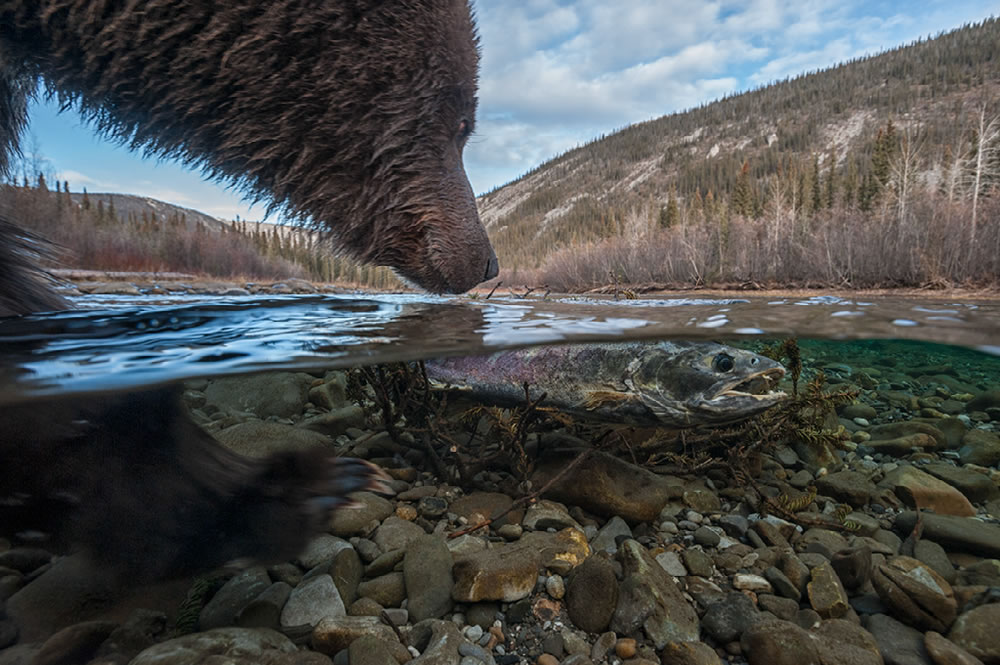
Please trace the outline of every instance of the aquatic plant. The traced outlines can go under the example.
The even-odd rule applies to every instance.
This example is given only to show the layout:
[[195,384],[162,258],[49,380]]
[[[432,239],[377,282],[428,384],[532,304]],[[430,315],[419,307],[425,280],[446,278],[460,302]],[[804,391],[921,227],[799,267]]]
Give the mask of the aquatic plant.
[[793,513],[802,511],[807,507],[815,500],[817,493],[816,485],[810,485],[805,492],[797,496],[793,497],[786,493],[779,495],[777,501],[784,509]]
[[227,570],[214,571],[195,578],[184,599],[179,606],[171,633],[173,637],[183,636],[197,631],[200,614],[202,610],[225,583],[235,575],[235,571]]
[[798,382],[802,372],[802,363],[800,350],[796,338],[789,338],[777,343],[765,346],[760,352],[760,354],[771,359],[784,364],[793,384],[793,394],[798,394]]

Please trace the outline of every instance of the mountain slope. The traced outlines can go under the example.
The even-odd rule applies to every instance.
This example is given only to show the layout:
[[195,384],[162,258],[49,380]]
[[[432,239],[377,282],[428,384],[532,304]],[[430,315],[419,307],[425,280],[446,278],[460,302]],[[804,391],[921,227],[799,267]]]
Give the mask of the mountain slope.
[[145,219],[162,223],[175,219],[182,220],[189,230],[195,230],[199,224],[207,231],[221,232],[228,222],[199,211],[143,196],[113,193],[71,193],[70,197],[75,204],[82,206],[85,196],[90,206],[96,207],[100,204],[106,210],[113,210],[117,219]]
[[992,19],[877,55],[716,101],[698,108],[634,125],[558,156],[508,184],[479,198],[480,213],[505,268],[538,268],[557,250],[591,241],[643,233],[660,223],[668,225],[696,211],[715,209],[714,219],[726,219],[735,212],[758,219],[764,212],[772,182],[779,177],[791,180],[791,205],[808,207],[816,201],[813,189],[832,207],[857,207],[859,193],[874,176],[872,160],[879,134],[891,120],[899,137],[911,137],[919,143],[919,182],[929,187],[940,186],[955,153],[969,137],[970,114],[984,103],[988,112],[1000,113],[1000,20]]

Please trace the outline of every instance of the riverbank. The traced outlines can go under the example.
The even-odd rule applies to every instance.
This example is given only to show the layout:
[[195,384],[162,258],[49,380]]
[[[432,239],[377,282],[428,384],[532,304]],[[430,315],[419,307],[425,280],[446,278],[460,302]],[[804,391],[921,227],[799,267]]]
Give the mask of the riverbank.
[[[158,273],[60,269],[52,271],[53,276],[65,283],[63,291],[70,295],[161,295],[181,293],[195,295],[247,295],[259,293],[355,293],[367,291],[381,293],[355,285],[314,282],[296,278],[274,281],[241,279],[217,280],[191,274],[170,272]],[[642,298],[732,298],[736,297],[805,298],[821,295],[845,298],[888,296],[945,301],[959,301],[994,300],[1000,297],[1000,290],[989,287],[961,287],[877,289],[766,289],[735,286],[731,288],[649,289],[634,292],[623,286],[617,289],[617,298],[624,299],[633,295]],[[547,291],[543,288],[510,287],[502,285],[496,289],[489,283],[469,292],[470,297],[485,298],[492,293],[511,296],[543,297]],[[590,291],[586,294],[616,298],[616,288],[610,286]],[[581,294],[558,294],[549,292],[548,297],[569,297]]]

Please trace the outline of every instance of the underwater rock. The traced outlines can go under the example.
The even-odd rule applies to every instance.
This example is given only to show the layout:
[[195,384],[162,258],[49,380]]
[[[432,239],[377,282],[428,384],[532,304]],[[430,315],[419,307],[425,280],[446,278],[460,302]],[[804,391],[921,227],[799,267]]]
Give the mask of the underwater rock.
[[949,628],[956,617],[957,605],[951,585],[928,566],[917,560],[906,556],[896,556],[874,568],[872,578],[873,585],[880,598],[893,612],[907,623],[916,627],[943,632]]
[[988,408],[995,408],[1000,407],[1000,390],[990,390],[979,394],[972,398],[966,405],[968,411],[984,411]]
[[460,602],[477,602],[485,600],[517,601],[529,595],[534,588],[540,565],[555,571],[567,572],[579,565],[589,556],[590,551],[583,533],[573,528],[567,528],[555,534],[544,532],[534,532],[526,534],[518,541],[467,555],[457,558],[452,571],[455,581],[452,593],[453,600]]
[[853,507],[860,507],[866,505],[877,493],[877,488],[868,477],[856,471],[844,470],[824,476],[816,480],[816,487],[818,492],[849,504]]
[[401,606],[407,595],[403,572],[392,572],[361,582],[358,587],[357,592],[359,597],[372,599],[382,607],[396,608]]
[[358,405],[350,405],[341,408],[325,412],[302,421],[301,428],[335,438],[343,434],[353,427],[362,427],[365,422],[364,410]]
[[225,662],[235,665],[253,665],[263,662],[285,665],[293,665],[296,661],[292,659],[275,659],[280,654],[297,654],[298,650],[294,643],[282,634],[268,629],[229,628],[216,629],[175,638],[150,647],[138,654],[129,665],[193,665],[214,656],[227,657]]
[[822,665],[883,665],[883,659],[877,642],[873,635],[857,624],[845,619],[832,619],[823,621],[810,632],[816,641]]
[[289,628],[302,625],[315,626],[324,619],[341,617],[346,615],[346,608],[337,588],[329,574],[321,574],[304,581],[292,591],[281,612],[280,621],[282,628]]
[[558,530],[571,527],[582,530],[581,526],[570,516],[566,507],[558,502],[542,499],[529,506],[526,511],[521,523],[524,528],[532,530],[545,530],[551,528]]
[[[934,541],[947,548],[993,558],[1000,558],[1000,526],[970,518],[922,513],[923,537]],[[895,530],[908,535],[914,528],[917,518],[916,512],[909,511],[898,514],[895,521]]]
[[[917,434],[923,434],[933,438],[933,443],[926,441],[921,447],[928,449],[934,449],[947,446],[947,438],[939,429],[927,423],[914,421],[902,421],[877,425],[869,430],[873,442],[880,440],[888,440],[905,438]],[[907,448],[903,453],[909,453]]]
[[662,653],[662,663],[668,663],[672,665],[720,665],[721,661],[715,651],[708,645],[702,642],[672,642],[667,644]]
[[[401,663],[411,658],[405,647],[400,643],[398,637],[391,627],[383,623],[377,616],[341,616],[324,618],[314,629],[311,638],[311,645],[315,650],[325,654],[333,655],[348,648],[353,641],[365,635],[373,635],[385,644]],[[402,654],[402,661],[397,654]]]
[[614,516],[605,523],[600,529],[595,537],[591,540],[590,545],[593,551],[604,551],[610,554],[614,554],[618,548],[618,539],[622,537],[631,538],[632,532],[627,523],[620,517]]
[[924,645],[935,664],[946,665],[983,665],[983,662],[958,645],[935,631],[928,631],[924,636]]
[[618,555],[624,570],[624,577],[620,585],[618,601],[611,624],[611,629],[620,634],[630,634],[641,627],[659,651],[670,641],[696,641],[699,636],[698,616],[684,598],[674,581],[637,541],[630,539],[621,544]]
[[89,607],[111,605],[120,587],[112,573],[95,565],[84,554],[73,554],[59,559],[49,568],[11,596],[5,604],[6,615],[18,626],[21,642],[31,642],[43,640],[57,630],[78,622],[81,617],[89,617],[87,611]]
[[957,578],[957,574],[955,569],[948,557],[946,551],[937,543],[930,540],[922,539],[914,544],[912,557],[929,566],[950,584],[954,584]]
[[397,665],[397,661],[390,650],[383,642],[373,635],[364,635],[353,642],[349,645],[347,662],[351,665]]
[[211,380],[204,391],[207,402],[227,412],[241,412],[252,413],[262,420],[272,417],[289,418],[301,413],[308,398],[309,389],[314,380],[313,376],[300,372],[269,372],[229,378],[222,378]]
[[765,620],[750,626],[743,634],[740,640],[740,646],[750,665],[821,665],[819,652],[815,641],[807,631],[793,623],[779,620]]
[[236,618],[236,623],[239,627],[252,628],[268,628],[274,630],[280,630],[281,626],[280,620],[283,609],[293,590],[290,585],[282,581],[275,582],[240,611]]
[[414,523],[399,518],[394,515],[389,515],[382,523],[376,531],[373,537],[374,542],[378,545],[382,552],[404,549],[412,542],[425,535],[424,529]]
[[329,531],[334,535],[344,537],[366,534],[373,523],[377,524],[393,514],[393,506],[387,499],[370,492],[355,492],[351,497],[353,505],[351,510],[338,511],[333,514],[329,522]]
[[[592,452],[587,458],[552,487],[546,495],[568,504],[577,505],[598,515],[610,517],[616,515],[630,523],[654,521],[670,496],[669,488],[677,485],[677,480],[671,480],[609,454],[601,452]],[[564,458],[541,460],[532,476],[533,486],[540,487],[557,475],[570,461]]]
[[119,625],[117,623],[106,621],[89,621],[72,625],[59,631],[46,640],[33,661],[33,665],[60,665],[90,661],[99,647]]
[[321,534],[308,543],[305,549],[298,555],[297,560],[306,571],[325,563],[329,565],[342,550],[353,549],[349,542],[329,534]]
[[958,452],[963,464],[976,464],[982,466],[993,466],[1000,463],[1000,438],[994,433],[979,429],[971,429],[963,436],[962,445]]
[[887,474],[879,484],[880,488],[891,489],[902,502],[912,508],[929,509],[938,514],[952,515],[966,517],[975,515],[976,511],[967,498],[959,491],[947,483],[913,466],[903,466]]
[[286,450],[309,450],[313,448],[330,448],[331,442],[328,436],[282,423],[268,423],[257,420],[251,420],[214,432],[215,439],[220,443],[234,452],[244,456],[258,459]]
[[443,538],[431,535],[427,535],[413,541],[406,553],[403,562],[403,571],[409,614],[415,624],[427,618],[440,618],[452,609],[451,591],[453,584],[452,570],[453,564],[452,556]]
[[863,586],[870,580],[872,565],[872,551],[867,545],[861,545],[838,551],[834,553],[831,563],[838,577],[846,589],[856,589]]
[[937,448],[937,441],[930,434],[922,432],[916,432],[893,438],[873,438],[864,443],[865,447],[870,449],[874,452],[898,457],[910,454],[914,449],[933,450]]
[[[414,646],[421,652],[420,656],[409,662],[413,665],[448,665],[459,662],[463,658],[459,648],[466,643],[458,627],[453,622],[429,619],[414,626],[410,634],[410,639]],[[484,665],[493,665],[493,663],[476,660]]]
[[246,570],[227,581],[200,611],[198,626],[203,630],[218,628],[232,625],[240,612],[272,584],[266,570],[260,567],[255,567]]
[[896,620],[890,616],[883,614],[875,614],[865,618],[864,626],[875,638],[886,665],[933,665],[924,646],[924,640],[921,632]]
[[948,635],[948,639],[974,656],[982,660],[985,665],[995,665],[1000,664],[1000,611],[1000,604],[988,604],[975,608],[964,613],[957,618]]
[[808,597],[811,606],[823,619],[836,619],[845,616],[850,608],[847,595],[844,587],[831,564],[825,563],[812,569],[810,581],[807,586]]
[[761,620],[761,614],[749,597],[741,593],[730,593],[720,600],[708,606],[700,621],[701,629],[718,643],[723,644],[739,640],[746,629]]
[[[494,492],[474,492],[452,502],[449,507],[449,511],[468,520],[469,525],[481,523],[510,508],[513,503],[513,499],[505,494]],[[524,508],[517,508],[507,513],[491,525],[497,528],[510,524],[520,524],[524,514]]]
[[1000,489],[987,475],[967,468],[941,462],[932,462],[921,467],[922,470],[956,488],[973,503],[978,503],[1000,498]]

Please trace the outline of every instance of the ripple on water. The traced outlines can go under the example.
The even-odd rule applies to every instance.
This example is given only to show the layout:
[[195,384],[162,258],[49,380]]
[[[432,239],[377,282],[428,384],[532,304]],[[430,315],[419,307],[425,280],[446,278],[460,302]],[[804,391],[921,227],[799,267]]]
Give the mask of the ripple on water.
[[753,336],[841,339],[899,338],[968,346],[994,354],[1000,326],[1000,301],[940,303],[893,298],[867,298],[863,301],[837,296],[815,296],[807,298],[649,298],[619,301],[598,297],[480,299],[407,294],[356,297],[340,295],[136,298],[87,297],[77,300],[78,310],[0,320],[0,344],[4,361],[0,368],[0,403],[54,393],[128,389],[200,377],[237,374],[268,369],[320,369],[457,354],[467,354],[545,343],[653,338],[723,339]]

